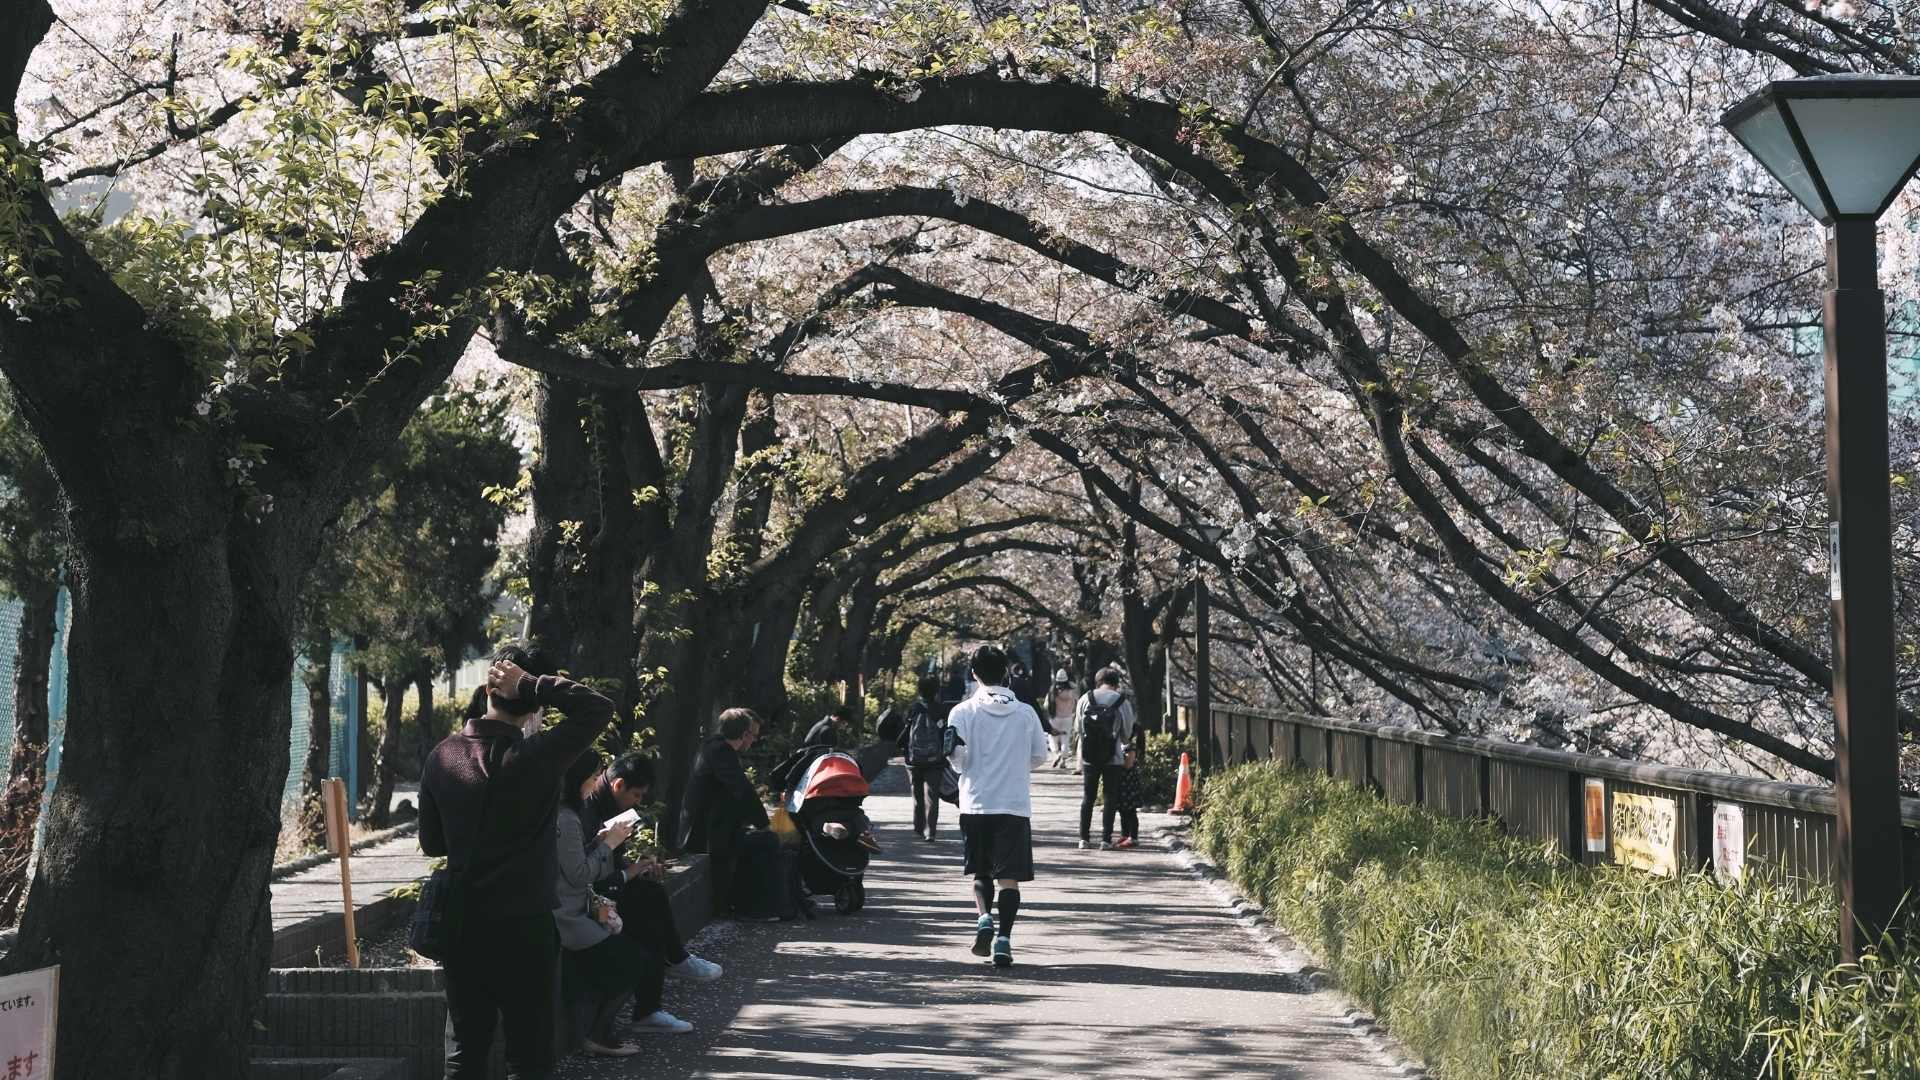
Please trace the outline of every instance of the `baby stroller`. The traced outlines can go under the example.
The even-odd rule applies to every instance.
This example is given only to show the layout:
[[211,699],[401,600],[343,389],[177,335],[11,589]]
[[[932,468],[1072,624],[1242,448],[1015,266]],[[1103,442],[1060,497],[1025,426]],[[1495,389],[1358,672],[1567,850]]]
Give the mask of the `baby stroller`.
[[828,750],[813,757],[799,772],[786,807],[802,834],[799,855],[799,877],[805,893],[831,895],[838,913],[850,914],[864,907],[864,873],[875,845],[871,836],[871,822],[861,806],[869,791],[869,783],[854,755]]

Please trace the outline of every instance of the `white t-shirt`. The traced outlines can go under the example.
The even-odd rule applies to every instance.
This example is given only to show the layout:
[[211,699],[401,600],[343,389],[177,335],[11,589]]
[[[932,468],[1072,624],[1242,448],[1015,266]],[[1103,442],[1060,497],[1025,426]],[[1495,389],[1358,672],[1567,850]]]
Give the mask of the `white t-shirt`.
[[1005,814],[1031,818],[1030,774],[1051,757],[1051,749],[1036,712],[1005,687],[982,686],[973,696],[955,705],[948,720],[959,741],[949,758],[959,777],[959,808],[963,814]]

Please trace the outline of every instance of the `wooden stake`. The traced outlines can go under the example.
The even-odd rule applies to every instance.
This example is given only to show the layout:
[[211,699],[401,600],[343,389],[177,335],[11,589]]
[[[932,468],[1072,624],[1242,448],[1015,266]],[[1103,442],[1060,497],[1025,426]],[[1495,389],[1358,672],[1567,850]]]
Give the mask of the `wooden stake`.
[[350,867],[350,837],[344,781],[338,777],[323,781],[322,792],[329,846],[338,859],[342,891],[345,944],[349,968],[357,969],[360,965]]

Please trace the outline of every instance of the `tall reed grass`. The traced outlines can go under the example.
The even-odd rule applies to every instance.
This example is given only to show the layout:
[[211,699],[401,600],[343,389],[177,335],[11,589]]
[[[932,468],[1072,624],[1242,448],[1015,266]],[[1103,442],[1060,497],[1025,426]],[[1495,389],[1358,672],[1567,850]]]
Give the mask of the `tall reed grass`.
[[1544,847],[1502,835],[1495,826],[1390,804],[1351,784],[1269,763],[1236,767],[1208,779],[1196,832],[1197,846],[1280,924],[1319,951],[1340,983],[1443,1078],[1920,1078],[1920,947],[1892,960],[1873,955],[1857,969],[1838,965],[1833,894],[1804,893],[1762,874],[1731,887],[1701,873],[1670,880],[1620,868],[1578,868]]

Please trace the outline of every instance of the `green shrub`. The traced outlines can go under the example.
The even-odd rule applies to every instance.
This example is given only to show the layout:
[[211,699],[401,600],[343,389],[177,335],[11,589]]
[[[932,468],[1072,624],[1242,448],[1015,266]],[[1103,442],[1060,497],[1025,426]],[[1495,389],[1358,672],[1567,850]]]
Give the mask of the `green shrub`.
[[1444,1077],[1551,1078],[1920,1077],[1920,958],[1870,959],[1858,969],[1836,967],[1835,899],[1828,891],[1803,894],[1762,874],[1731,887],[1700,873],[1667,880],[1620,868],[1578,868],[1541,846],[1502,835],[1495,827],[1386,803],[1361,789],[1326,777],[1260,762],[1210,776],[1196,834],[1197,845],[1282,925],[1318,949],[1341,984]]
[[1145,755],[1140,761],[1141,805],[1146,806],[1170,806],[1175,798],[1179,758],[1183,752],[1191,755],[1196,752],[1192,738],[1183,738],[1171,733],[1149,733],[1146,738]]

